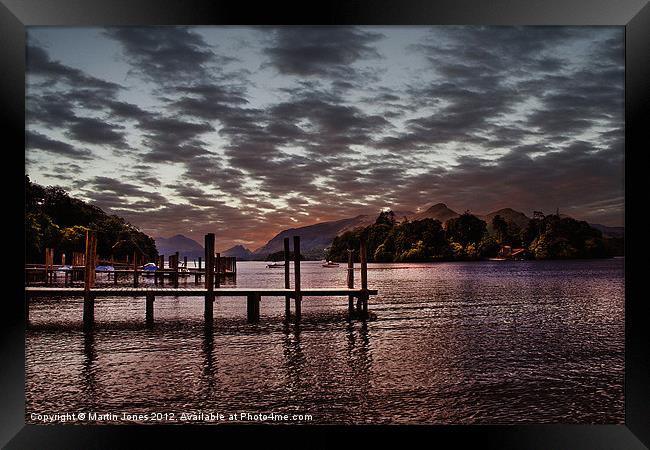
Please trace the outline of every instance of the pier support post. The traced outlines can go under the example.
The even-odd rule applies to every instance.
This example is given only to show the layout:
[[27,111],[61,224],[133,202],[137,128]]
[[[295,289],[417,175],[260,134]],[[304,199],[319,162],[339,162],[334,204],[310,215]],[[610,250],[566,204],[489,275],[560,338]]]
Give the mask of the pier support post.
[[179,252],[176,252],[174,256],[174,288],[178,288],[179,286]]
[[221,268],[222,265],[220,253],[216,253],[215,266],[215,283],[216,288],[220,288],[220,284]]
[[84,329],[88,329],[93,327],[94,323],[94,300],[95,300],[94,296],[91,292],[87,291],[84,294],[83,319]]
[[247,321],[250,323],[254,323],[259,321],[260,315],[260,305],[261,295],[258,293],[252,293],[247,296]]
[[294,264],[294,278],[295,300],[295,318],[296,322],[301,321],[301,306],[302,298],[301,293],[300,266],[300,236],[293,236]]
[[[290,242],[288,237],[285,237],[283,243],[284,241],[284,289],[290,289]],[[290,302],[291,296],[286,294],[285,299],[285,316],[288,321],[290,317]]]
[[[348,248],[348,257],[347,280],[347,286],[350,290],[354,288],[354,250]],[[349,314],[352,315],[354,310],[354,296],[349,294],[348,299],[348,304]]]
[[87,230],[86,235],[85,267],[84,280],[84,305],[83,316],[84,328],[89,328],[93,326],[94,320],[94,297],[91,292],[91,288],[94,287],[95,282],[96,252],[96,236],[94,231]]
[[362,314],[364,318],[367,313],[368,301],[368,292],[367,267],[366,248],[366,244],[365,240],[361,240],[360,245],[360,254],[361,276],[361,284],[362,292],[360,297],[362,309]]
[[137,255],[135,251],[134,250],[133,257],[133,284],[134,288],[138,288],[138,284],[137,259]]
[[29,318],[30,300],[30,296],[31,295],[27,294],[25,296],[25,313],[26,327],[30,326],[29,325]]
[[154,320],[154,303],[155,297],[153,293],[147,293],[146,296],[146,325],[150,327],[151,326],[153,326]]
[[215,233],[207,233],[205,237],[204,247],[205,251],[205,287],[207,291],[205,298],[204,318],[206,326],[212,326],[213,320],[214,292],[214,276],[213,278],[214,263]]

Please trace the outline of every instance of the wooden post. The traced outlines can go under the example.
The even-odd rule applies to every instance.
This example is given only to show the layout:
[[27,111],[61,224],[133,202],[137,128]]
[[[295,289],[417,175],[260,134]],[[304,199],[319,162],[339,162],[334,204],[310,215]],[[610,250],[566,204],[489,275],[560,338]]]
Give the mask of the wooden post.
[[361,276],[361,284],[362,292],[361,297],[363,310],[362,311],[364,315],[367,314],[368,300],[367,287],[367,271],[366,248],[366,244],[365,240],[361,240],[360,245],[360,254]]
[[200,257],[198,257],[198,269],[200,270],[202,267],[202,258]]
[[250,323],[258,322],[260,317],[260,306],[261,294],[257,293],[251,293],[247,295],[247,321]]
[[294,264],[294,278],[295,300],[295,317],[296,321],[300,321],[301,317],[301,302],[302,300],[300,288],[300,236],[293,236]]
[[159,255],[159,258],[158,271],[156,272],[160,271],[159,278],[159,282],[162,287],[164,284],[164,270],[165,260],[164,255]]
[[53,275],[52,276],[53,268],[54,250],[51,248],[45,248],[45,284],[48,285],[52,281]]
[[211,326],[213,322],[214,285],[214,279],[213,275],[214,265],[214,259],[215,237],[214,233],[209,233],[205,235],[204,249],[205,251],[205,287],[207,291],[205,298],[205,303],[204,316],[206,325]]
[[147,326],[152,326],[154,322],[154,302],[155,298],[154,293],[147,293],[146,296],[146,322]]
[[[350,289],[354,289],[354,250],[348,248],[348,258],[347,281],[347,287]],[[354,296],[350,294],[348,298],[349,302],[349,313],[352,314],[354,309]]]
[[133,253],[133,285],[134,287],[138,287],[138,281],[137,262],[137,255],[135,251]]
[[[287,236],[284,240],[284,289],[290,289],[290,242]],[[290,316],[290,302],[291,296],[286,294],[285,299],[285,314],[287,321]]]
[[25,309],[26,325],[28,328],[29,324],[29,315],[30,295],[27,293],[26,292],[25,299]]
[[83,316],[84,328],[92,328],[94,321],[94,296],[92,295],[91,288],[94,287],[95,279],[96,243],[96,237],[95,232],[87,229],[86,238],[84,290],[84,305]]
[[216,288],[220,288],[221,265],[221,260],[220,253],[216,253],[216,267],[215,271],[216,273],[215,280],[215,284]]
[[176,252],[174,256],[174,288],[178,288],[179,284],[179,270],[178,272],[179,266],[179,252]]

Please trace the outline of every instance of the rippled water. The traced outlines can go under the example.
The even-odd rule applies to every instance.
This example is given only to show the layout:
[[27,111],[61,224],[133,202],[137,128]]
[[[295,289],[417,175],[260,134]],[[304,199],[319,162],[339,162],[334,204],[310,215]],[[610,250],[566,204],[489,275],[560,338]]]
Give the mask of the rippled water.
[[[370,319],[347,321],[347,298],[306,298],[303,302],[303,320],[299,326],[284,323],[284,298],[262,298],[260,324],[246,324],[246,298],[218,298],[215,303],[215,326],[211,332],[203,326],[203,298],[156,298],[154,328],[146,329],[144,322],[145,298],[101,298],[96,301],[96,329],[88,334],[82,331],[82,299],[35,299],[31,306],[32,325],[26,337],[26,421],[38,423],[30,414],[93,411],[100,413],[175,413],[174,421],[183,412],[243,413],[312,414],[312,423],[624,423],[624,275],[622,258],[606,260],[401,264],[369,264],[369,285],[380,293],[369,301]],[[266,269],[263,262],[239,262],[237,287],[283,287],[283,269]],[[320,263],[304,263],[301,268],[304,287],[345,286],[345,268],[321,268]]]

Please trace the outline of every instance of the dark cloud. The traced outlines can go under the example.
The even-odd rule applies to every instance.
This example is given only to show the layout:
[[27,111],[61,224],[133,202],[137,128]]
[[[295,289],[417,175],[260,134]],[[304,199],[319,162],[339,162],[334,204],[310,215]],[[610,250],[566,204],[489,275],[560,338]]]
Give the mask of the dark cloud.
[[86,149],[80,149],[61,141],[55,140],[37,132],[28,130],[26,133],[26,147],[27,151],[36,150],[44,151],[56,155],[76,159],[92,159],[92,153]]
[[134,73],[138,74],[151,81],[162,85],[175,84],[187,82],[193,83],[198,79],[210,78],[208,67],[210,63],[224,64],[236,60],[235,58],[216,55],[209,47],[201,36],[186,27],[117,27],[105,29],[105,35],[120,43]]
[[[355,75],[349,66],[360,60],[381,57],[373,44],[382,38],[381,34],[365,31],[351,27],[284,27],[269,30],[272,36],[272,45],[266,48],[266,52],[270,60],[269,64],[282,74],[288,75],[330,77],[347,79]],[[348,82],[348,87],[353,85]]]
[[124,127],[118,125],[105,123],[105,121],[90,117],[78,118],[68,126],[66,133],[70,138],[81,142],[85,142],[93,144],[114,146],[119,147],[126,147],[125,134],[119,130],[123,130]]
[[57,61],[52,61],[44,49],[34,45],[28,45],[26,53],[26,66],[27,72],[30,76],[43,77],[49,82],[62,82],[74,87],[83,86],[93,89],[110,93],[114,93],[122,87],[118,84],[99,79],[89,75],[80,70],[69,67]]

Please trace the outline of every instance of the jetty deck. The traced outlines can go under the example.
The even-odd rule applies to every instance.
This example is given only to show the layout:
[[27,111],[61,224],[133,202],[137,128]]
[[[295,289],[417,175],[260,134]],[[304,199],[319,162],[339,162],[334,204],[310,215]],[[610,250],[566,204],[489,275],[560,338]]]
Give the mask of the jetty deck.
[[[143,287],[134,288],[130,287],[106,287],[92,288],[87,291],[82,287],[26,287],[25,291],[28,296],[33,297],[83,297],[88,292],[95,297],[112,297],[117,296],[134,297],[151,295],[158,296],[174,296],[181,297],[204,296],[211,292],[216,296],[243,296],[258,295],[263,296],[294,297],[296,290],[281,288],[216,288],[210,292],[204,288],[197,288],[193,287],[187,288]],[[300,290],[302,297],[345,296],[352,296],[357,298],[363,295],[364,291],[359,288],[309,288]],[[377,295],[377,290],[368,289],[364,292],[368,295]]]
[[[220,286],[220,279],[224,274],[218,255],[215,251],[215,235],[211,233],[205,236],[205,269],[200,272],[195,270],[193,274],[197,276],[202,275],[204,286],[178,287],[178,252],[173,259],[173,286],[163,287],[162,278],[152,286],[138,286],[139,270],[135,267],[130,271],[123,272],[133,274],[133,286],[119,285],[95,287],[96,272],[96,236],[90,229],[87,233],[83,287],[67,286],[63,287],[41,286],[25,286],[27,326],[29,323],[29,306],[31,299],[38,297],[80,297],[84,298],[83,311],[84,328],[92,327],[94,323],[94,307],[96,298],[105,297],[146,297],[145,317],[147,325],[154,325],[154,302],[156,297],[201,297],[205,298],[204,309],[205,324],[212,327],[214,302],[216,297],[247,297],[247,318],[249,322],[258,322],[260,317],[260,302],[262,297],[285,297],[285,313],[288,320],[291,315],[291,299],[295,306],[295,320],[300,321],[302,300],[306,297],[322,297],[343,296],[348,298],[348,308],[351,316],[354,311],[354,299],[357,299],[356,309],[359,314],[366,317],[369,297],[378,294],[378,290],[368,289],[365,241],[360,242],[359,252],[361,267],[361,288],[354,288],[354,264],[351,250],[348,258],[347,287],[302,288],[300,272],[300,236],[294,236],[294,285],[291,289],[289,238],[284,238],[284,288],[241,288]],[[52,270],[52,250],[48,249],[46,270]],[[233,258],[233,264],[227,268],[236,273],[236,265]]]

